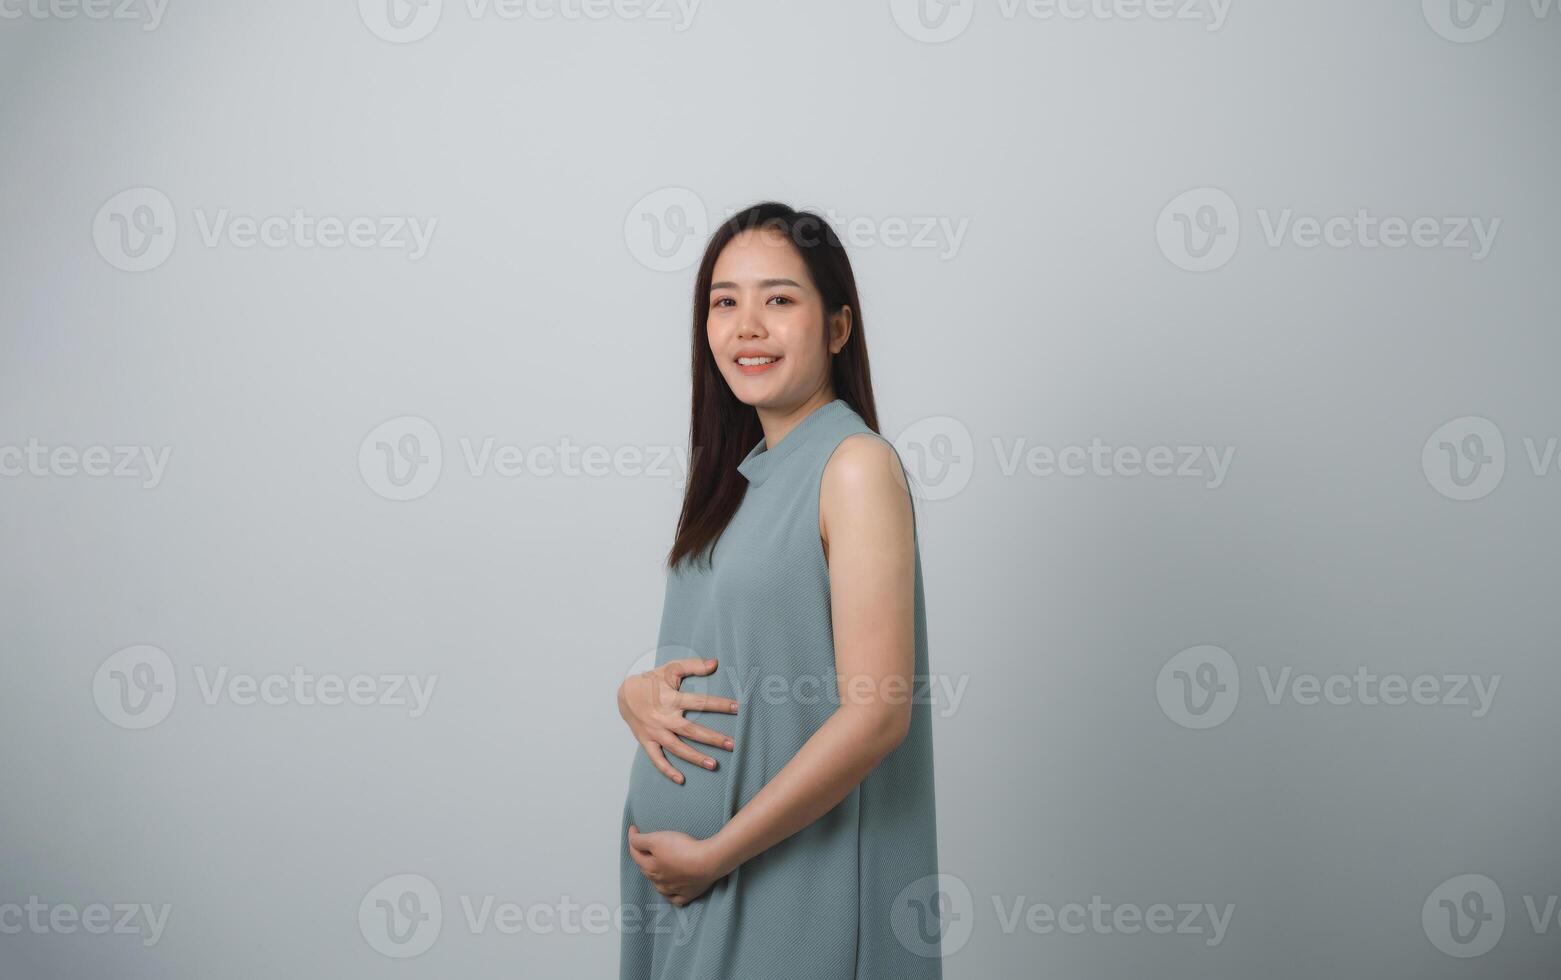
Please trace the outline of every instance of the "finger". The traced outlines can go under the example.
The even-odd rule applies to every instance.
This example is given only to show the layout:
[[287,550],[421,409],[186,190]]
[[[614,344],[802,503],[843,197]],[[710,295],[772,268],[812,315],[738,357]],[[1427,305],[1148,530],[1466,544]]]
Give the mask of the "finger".
[[636,864],[643,875],[648,876],[648,868],[647,863],[649,859],[634,848],[631,843],[628,850],[629,855]]
[[695,741],[729,750],[735,747],[734,739],[723,733],[686,720],[674,730],[679,735]]
[[628,836],[630,847],[634,850],[644,855],[652,855],[654,834],[639,832],[632,824]]
[[659,771],[678,784],[683,784],[685,778],[664,756],[661,744],[648,738],[641,741],[641,745],[649,758]]
[[672,701],[678,711],[700,711],[736,714],[738,709],[737,701],[727,698],[711,695],[680,692]]
[[717,663],[716,659],[685,658],[667,662],[663,667],[664,675],[670,685],[676,688],[683,677],[691,675],[705,675],[715,670]]
[[664,747],[682,759],[707,769],[715,769],[715,760],[685,743],[673,733],[669,731],[665,734],[667,741],[663,742]]

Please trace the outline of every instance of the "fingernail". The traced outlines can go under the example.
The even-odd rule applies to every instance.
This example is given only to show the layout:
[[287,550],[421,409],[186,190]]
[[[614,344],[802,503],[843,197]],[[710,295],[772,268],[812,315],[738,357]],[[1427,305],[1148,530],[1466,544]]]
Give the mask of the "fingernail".
[[713,759],[706,759],[704,763],[705,767],[709,769],[714,769],[716,764]]
[[734,742],[730,739],[726,739],[724,743],[724,747],[729,750],[734,748]]

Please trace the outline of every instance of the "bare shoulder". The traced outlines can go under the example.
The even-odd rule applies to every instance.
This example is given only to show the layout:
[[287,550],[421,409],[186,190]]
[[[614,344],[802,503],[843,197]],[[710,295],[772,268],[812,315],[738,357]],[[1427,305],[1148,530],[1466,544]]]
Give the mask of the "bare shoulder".
[[908,493],[897,452],[887,440],[872,432],[854,433],[842,440],[826,464],[821,486],[826,492],[832,484],[835,489],[855,493],[882,493],[886,495],[895,490]]
[[820,486],[820,532],[827,545],[831,527],[872,526],[891,533],[901,524],[908,528],[912,519],[908,489],[898,454],[891,443],[875,433],[856,433],[843,439],[825,465]]

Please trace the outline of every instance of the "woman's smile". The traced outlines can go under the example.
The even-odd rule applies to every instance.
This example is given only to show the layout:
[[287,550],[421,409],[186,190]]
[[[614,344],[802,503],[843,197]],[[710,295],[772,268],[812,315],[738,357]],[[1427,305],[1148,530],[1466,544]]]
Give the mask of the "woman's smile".
[[754,349],[745,349],[738,352],[735,361],[739,371],[746,375],[754,375],[763,373],[782,360],[782,355],[770,353]]

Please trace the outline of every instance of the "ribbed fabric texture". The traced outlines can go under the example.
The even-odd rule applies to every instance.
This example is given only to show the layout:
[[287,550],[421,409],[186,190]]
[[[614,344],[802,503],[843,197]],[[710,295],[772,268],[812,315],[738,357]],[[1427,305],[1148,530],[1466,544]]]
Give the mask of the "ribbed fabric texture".
[[[819,487],[825,464],[845,437],[859,432],[877,436],[844,400],[836,399],[812,411],[770,450],[761,439],[738,468],[749,485],[739,509],[714,548],[712,568],[684,563],[668,575],[657,662],[693,657],[720,659],[714,675],[686,678],[682,690],[736,698],[739,714],[689,712],[688,718],[734,737],[735,751],[696,745],[719,762],[716,772],[667,756],[687,777],[682,787],[663,776],[637,746],[632,766],[620,837],[623,923],[619,980],[941,980],[939,903],[930,702],[918,695],[907,739],[824,817],[741,866],[681,910],[664,901],[627,853],[626,830],[679,830],[703,839],[713,835],[772,779],[841,703],[836,681],[828,570],[818,532]],[[924,692],[929,671],[919,546],[915,571],[915,693]]]

